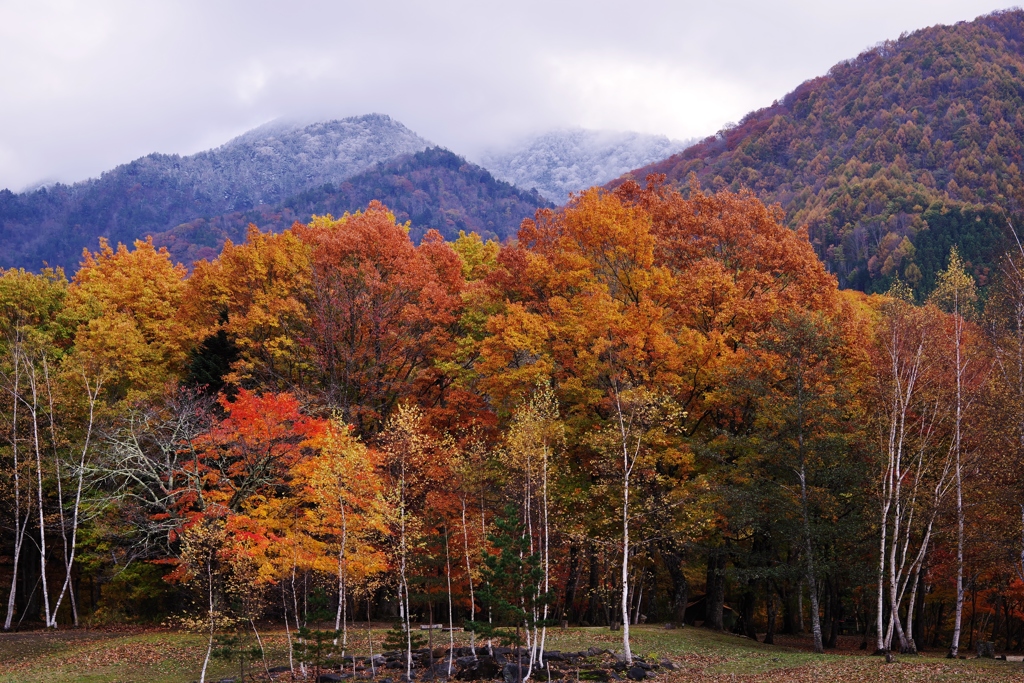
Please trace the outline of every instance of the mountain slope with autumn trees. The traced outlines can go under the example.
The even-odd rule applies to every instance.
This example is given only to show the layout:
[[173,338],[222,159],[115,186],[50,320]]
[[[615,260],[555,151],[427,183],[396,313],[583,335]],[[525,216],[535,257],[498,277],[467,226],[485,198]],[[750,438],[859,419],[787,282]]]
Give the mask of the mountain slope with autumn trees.
[[827,75],[807,81],[772,106],[748,114],[738,125],[724,130],[670,158],[632,172],[640,180],[650,173],[665,173],[670,181],[685,186],[691,173],[708,189],[750,188],[767,203],[780,202],[790,227],[806,225],[815,251],[844,287],[884,292],[896,276],[912,284],[919,294],[930,291],[951,245],[957,245],[979,283],[987,284],[1006,244],[1014,242],[1006,224],[1024,215],[1024,11],[1000,12],[950,26],[934,26],[888,41],[832,68]]

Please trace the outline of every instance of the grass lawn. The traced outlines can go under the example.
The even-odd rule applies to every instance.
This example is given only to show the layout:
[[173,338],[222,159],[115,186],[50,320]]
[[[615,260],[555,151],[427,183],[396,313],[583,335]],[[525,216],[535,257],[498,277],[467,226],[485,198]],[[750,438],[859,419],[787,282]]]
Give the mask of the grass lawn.
[[[650,660],[669,658],[680,667],[678,671],[660,673],[657,678],[666,682],[685,681],[1024,681],[1023,663],[985,660],[946,660],[938,653],[902,658],[888,666],[881,658],[866,656],[852,646],[820,657],[806,650],[810,639],[788,638],[784,645],[769,646],[739,637],[692,628],[668,631],[654,625],[632,628],[632,651]],[[203,636],[167,631],[62,631],[52,633],[36,632],[0,634],[0,683],[186,683],[197,680],[206,646]],[[579,650],[594,646],[614,650],[621,649],[621,632],[611,632],[604,628],[574,628],[549,632],[548,649]],[[287,645],[283,630],[263,634],[270,666],[287,664]],[[208,680],[238,675],[237,664],[213,660]],[[356,654],[367,653],[367,634],[363,628],[349,633]],[[373,629],[374,651],[379,652],[385,629]],[[436,647],[448,644],[445,636],[436,642]]]

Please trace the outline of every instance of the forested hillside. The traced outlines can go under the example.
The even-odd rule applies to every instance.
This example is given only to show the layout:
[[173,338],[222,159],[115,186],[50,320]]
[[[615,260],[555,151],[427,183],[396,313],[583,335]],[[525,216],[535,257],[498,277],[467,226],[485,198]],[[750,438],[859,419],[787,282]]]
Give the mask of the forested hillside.
[[296,221],[307,222],[314,214],[339,216],[365,208],[372,200],[383,201],[395,214],[399,222],[411,221],[411,238],[418,242],[428,230],[435,229],[447,240],[455,240],[461,232],[474,232],[486,239],[504,240],[514,235],[522,220],[532,216],[536,209],[551,205],[535,192],[522,191],[503,181],[496,180],[489,172],[444,149],[430,148],[424,151],[397,157],[338,184],[326,184],[295,195],[278,204],[191,221],[153,236],[155,244],[167,247],[175,260],[188,264],[203,258],[213,258],[227,238],[237,243],[245,240],[249,224],[253,224],[264,230],[280,231],[290,227]]
[[219,148],[188,156],[152,154],[108,171],[99,178],[68,185],[60,184],[21,194],[0,190],[0,267],[20,266],[38,270],[44,262],[72,270],[78,264],[83,248],[96,248],[99,237],[126,243],[198,218],[252,209],[260,205],[277,203],[296,193],[328,183],[338,183],[385,160],[426,148],[427,142],[391,118],[377,114],[302,126],[283,122],[272,123],[235,138]]
[[790,226],[807,225],[816,252],[843,287],[884,292],[896,276],[912,284],[919,293],[930,291],[950,245],[957,244],[978,282],[988,283],[1003,247],[1012,240],[1007,221],[1023,216],[1024,181],[1024,13],[1015,9],[950,26],[935,26],[886,42],[832,68],[827,75],[808,81],[770,107],[750,113],[738,124],[666,160],[634,171],[633,176],[641,180],[649,173],[665,173],[672,182],[685,185],[691,172],[710,190],[750,188],[768,203],[780,202]]

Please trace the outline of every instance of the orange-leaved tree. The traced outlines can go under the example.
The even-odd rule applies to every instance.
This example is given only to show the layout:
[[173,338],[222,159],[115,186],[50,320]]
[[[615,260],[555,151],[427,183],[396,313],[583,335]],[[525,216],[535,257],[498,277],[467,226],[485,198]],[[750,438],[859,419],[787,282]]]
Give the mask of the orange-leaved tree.
[[409,399],[453,422],[456,418],[445,404],[454,374],[442,363],[451,357],[461,330],[463,263],[458,254],[433,230],[416,246],[409,240],[408,225],[397,225],[394,215],[378,202],[371,202],[367,210],[338,217],[320,216],[276,235],[261,232],[252,225],[245,245],[226,244],[218,260],[198,263],[190,282],[185,311],[199,323],[208,342],[222,333],[238,353],[226,380],[240,386],[260,386],[310,395],[314,400],[339,408],[362,436],[375,434],[398,401]]
[[409,398],[428,408],[440,401],[449,381],[435,369],[435,362],[448,356],[459,320],[463,284],[461,259],[435,230],[428,233],[418,247],[409,240],[408,227],[396,223],[394,215],[378,202],[372,202],[366,211],[340,217],[316,217],[307,225],[295,225],[293,232],[310,250],[310,286],[305,300],[309,318],[301,340],[315,366],[315,383],[326,401],[339,407],[361,433],[375,433],[398,401]]
[[286,490],[291,470],[313,453],[310,440],[320,435],[328,425],[325,420],[309,417],[303,412],[297,399],[289,394],[270,394],[259,395],[241,388],[233,401],[222,397],[220,404],[226,415],[196,442],[200,451],[194,465],[203,484],[200,490],[202,509],[218,508],[229,513],[238,513],[251,504],[252,497],[269,497]]

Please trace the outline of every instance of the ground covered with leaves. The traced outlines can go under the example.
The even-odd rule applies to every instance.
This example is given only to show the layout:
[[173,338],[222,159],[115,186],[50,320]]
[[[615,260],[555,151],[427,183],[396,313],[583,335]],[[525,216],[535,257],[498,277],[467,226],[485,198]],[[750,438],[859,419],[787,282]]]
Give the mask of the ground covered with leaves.
[[[1024,663],[973,659],[948,661],[939,652],[913,657],[900,657],[896,663],[886,664],[881,658],[866,656],[852,645],[819,657],[808,651],[809,639],[790,638],[780,645],[765,645],[740,637],[692,628],[668,631],[651,625],[633,630],[633,651],[649,661],[670,660],[677,669],[660,668],[653,677],[666,683],[698,681],[1024,681]],[[202,636],[163,630],[118,630],[0,633],[0,683],[176,683],[197,680],[206,646]],[[621,651],[621,634],[598,628],[574,629],[551,631],[547,647],[563,651],[596,648]],[[288,664],[285,633],[273,631],[264,635],[270,667]],[[238,664],[214,659],[207,679],[238,678]],[[367,653],[366,631],[356,630],[351,633],[355,655]],[[375,653],[384,639],[384,628],[372,631]],[[439,637],[434,647],[446,646],[447,637]],[[467,644],[462,633],[455,645]],[[286,682],[287,674],[276,679]],[[534,677],[542,682],[547,676]]]

